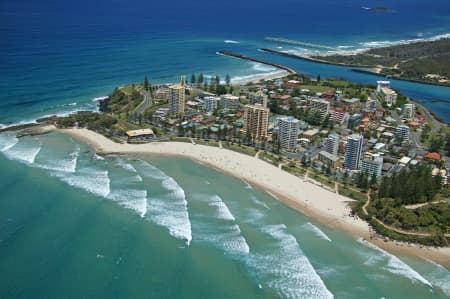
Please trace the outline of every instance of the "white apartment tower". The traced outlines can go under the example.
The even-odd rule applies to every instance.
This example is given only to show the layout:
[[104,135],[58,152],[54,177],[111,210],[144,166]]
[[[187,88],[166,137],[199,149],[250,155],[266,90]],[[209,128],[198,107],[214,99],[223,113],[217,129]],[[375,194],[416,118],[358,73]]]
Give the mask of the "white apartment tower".
[[291,149],[295,148],[297,144],[297,140],[299,132],[299,120],[291,116],[278,118],[278,136],[280,143],[282,147]]

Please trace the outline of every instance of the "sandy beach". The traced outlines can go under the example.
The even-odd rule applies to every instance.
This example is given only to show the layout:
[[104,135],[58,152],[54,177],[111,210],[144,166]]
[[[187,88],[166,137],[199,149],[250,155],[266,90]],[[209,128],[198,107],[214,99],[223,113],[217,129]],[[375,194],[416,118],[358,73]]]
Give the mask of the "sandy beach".
[[269,193],[285,204],[332,228],[349,233],[354,236],[363,238],[392,253],[399,252],[432,260],[445,266],[450,266],[450,247],[438,248],[415,245],[381,239],[374,236],[366,222],[357,217],[351,216],[351,210],[347,203],[352,200],[305,181],[257,158],[221,148],[181,142],[163,142],[143,144],[118,144],[99,134],[86,129],[64,129],[59,131],[69,135],[93,147],[99,155],[119,154],[169,155],[189,158],[245,181],[256,187]]

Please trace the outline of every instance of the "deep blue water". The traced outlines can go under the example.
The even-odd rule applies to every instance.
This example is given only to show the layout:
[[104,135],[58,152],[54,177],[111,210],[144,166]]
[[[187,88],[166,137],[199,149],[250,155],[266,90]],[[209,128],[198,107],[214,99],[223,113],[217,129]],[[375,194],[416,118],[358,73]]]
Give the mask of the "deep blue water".
[[[152,82],[159,83],[178,80],[180,75],[195,72],[224,76],[228,74],[240,78],[276,70],[216,55],[217,50],[231,50],[276,61],[293,67],[302,73],[314,76],[320,74],[325,77],[341,77],[361,83],[374,83],[377,77],[353,73],[344,68],[314,64],[260,53],[256,50],[261,46],[272,47],[282,46],[263,40],[268,36],[279,36],[306,42],[323,44],[336,47],[364,48],[382,42],[426,38],[450,33],[450,2],[445,0],[427,1],[326,1],[222,1],[165,1],[159,2],[137,1],[19,1],[3,0],[0,4],[0,122],[4,124],[33,119],[46,114],[94,107],[93,98],[106,95],[116,86],[142,80],[146,73]],[[450,88],[438,87],[394,81],[393,86],[406,94],[423,102],[445,120],[450,121],[450,105],[446,103],[433,103],[428,100],[450,100]],[[392,13],[365,11],[362,7],[386,6],[392,9]],[[305,51],[318,50],[286,45],[281,45],[286,49]],[[224,43],[225,40],[235,40],[241,43]]]

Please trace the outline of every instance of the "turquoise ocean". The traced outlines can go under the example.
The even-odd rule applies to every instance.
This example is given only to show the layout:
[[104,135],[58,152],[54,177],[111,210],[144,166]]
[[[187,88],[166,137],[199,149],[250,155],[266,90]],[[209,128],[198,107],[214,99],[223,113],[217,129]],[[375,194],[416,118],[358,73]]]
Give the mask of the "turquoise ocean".
[[[97,156],[88,146],[59,133],[18,139],[11,133],[0,133],[0,298],[450,298],[450,270],[423,258],[391,254],[362,240],[329,228],[283,205],[264,191],[187,159],[144,156]],[[208,76],[229,74],[236,81],[279,71],[273,68],[218,55],[217,51],[228,50],[284,64],[310,76],[341,77],[360,83],[372,83],[381,78],[352,72],[347,68],[322,65],[269,55],[257,50],[266,47],[302,53],[328,51],[323,48],[270,42],[264,38],[271,36],[329,46],[336,50],[358,49],[434,38],[450,34],[450,4],[445,0],[430,1],[297,1],[197,2],[99,1],[45,1],[3,0],[0,5],[0,122],[3,126],[30,121],[42,116],[96,108],[96,99],[108,95],[114,87],[141,81],[146,74],[153,83],[176,82],[180,75],[202,72]],[[450,121],[450,88],[394,81],[393,86],[422,103],[446,121]],[[392,13],[368,12],[361,7],[389,6]]]

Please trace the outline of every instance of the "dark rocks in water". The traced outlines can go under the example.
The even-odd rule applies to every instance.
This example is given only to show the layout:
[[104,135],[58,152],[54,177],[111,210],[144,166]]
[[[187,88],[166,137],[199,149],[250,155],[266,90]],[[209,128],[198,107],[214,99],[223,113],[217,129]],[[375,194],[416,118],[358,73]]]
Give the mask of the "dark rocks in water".
[[103,99],[98,101],[99,109],[100,112],[107,112],[108,110],[108,103],[109,97],[105,99]]

